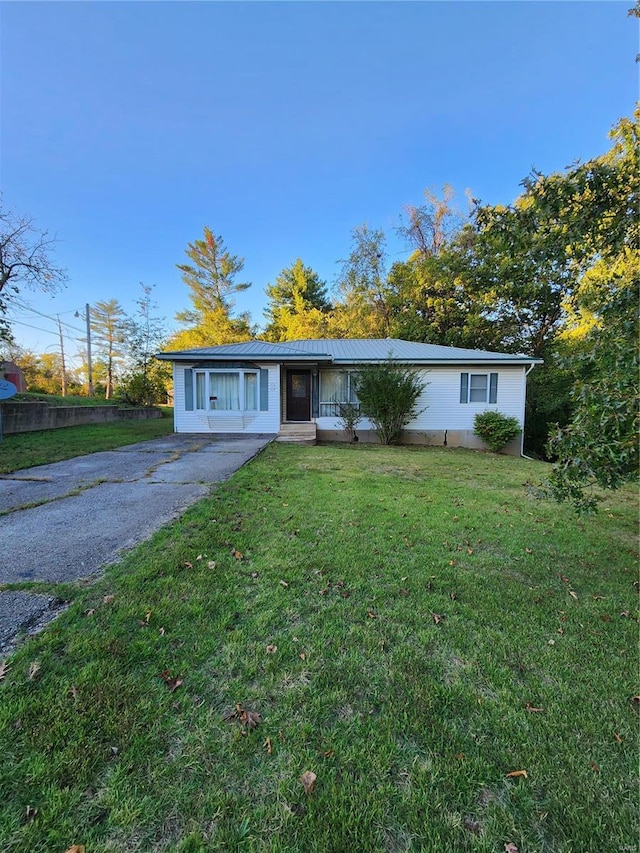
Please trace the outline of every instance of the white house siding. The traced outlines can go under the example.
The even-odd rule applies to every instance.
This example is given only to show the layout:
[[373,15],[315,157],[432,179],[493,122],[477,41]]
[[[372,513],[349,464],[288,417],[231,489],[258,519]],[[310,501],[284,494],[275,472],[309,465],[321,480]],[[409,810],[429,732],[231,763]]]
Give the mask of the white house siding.
[[[460,446],[474,448],[483,448],[484,444],[473,432],[475,415],[486,410],[494,410],[517,419],[522,429],[524,424],[525,388],[525,368],[521,366],[480,366],[462,364],[458,366],[434,367],[421,372],[426,384],[417,405],[423,412],[404,429],[403,438],[405,442],[444,446],[446,433],[446,444],[451,447]],[[460,403],[460,392],[461,376],[462,372],[473,373],[498,373],[497,403],[493,404],[487,403]],[[342,437],[340,425],[337,418],[322,417],[317,419],[318,437],[324,439],[338,439]],[[371,423],[363,418],[356,430],[363,440],[374,440]],[[520,441],[518,437],[504,451],[516,454],[520,453]]]
[[209,412],[201,410],[185,411],[185,390],[184,371],[193,365],[174,362],[173,368],[174,390],[174,428],[176,433],[234,433],[238,432],[278,434],[280,422],[280,368],[278,364],[257,364],[258,368],[268,369],[268,410],[244,413]]

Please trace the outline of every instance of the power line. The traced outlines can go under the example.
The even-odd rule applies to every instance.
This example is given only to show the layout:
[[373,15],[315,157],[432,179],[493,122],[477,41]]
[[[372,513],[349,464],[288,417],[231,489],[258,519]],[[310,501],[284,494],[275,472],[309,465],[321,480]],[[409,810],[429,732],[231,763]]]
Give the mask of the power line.
[[9,307],[14,304],[21,309],[48,319],[57,324],[58,322],[68,328],[79,332],[83,332],[85,331],[65,321],[59,320],[58,316],[54,317],[39,311],[31,306],[14,298],[6,301]]

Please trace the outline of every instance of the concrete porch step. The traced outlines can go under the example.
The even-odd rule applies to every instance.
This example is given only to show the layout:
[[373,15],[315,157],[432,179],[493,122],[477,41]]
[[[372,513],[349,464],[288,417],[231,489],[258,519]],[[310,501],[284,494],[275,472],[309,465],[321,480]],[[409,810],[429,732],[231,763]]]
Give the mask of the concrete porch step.
[[276,440],[282,442],[288,442],[316,444],[316,424],[313,422],[286,422],[281,424],[278,436]]

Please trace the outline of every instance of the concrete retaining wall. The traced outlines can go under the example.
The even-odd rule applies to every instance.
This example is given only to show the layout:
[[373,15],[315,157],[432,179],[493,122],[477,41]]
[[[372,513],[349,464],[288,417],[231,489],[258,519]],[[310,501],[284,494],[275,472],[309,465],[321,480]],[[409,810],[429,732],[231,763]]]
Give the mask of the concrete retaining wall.
[[0,412],[2,419],[2,433],[9,434],[55,429],[72,426],[117,422],[122,420],[159,418],[163,416],[160,410],[152,408],[131,408],[121,409],[115,406],[51,406],[47,403],[6,401],[0,404]]

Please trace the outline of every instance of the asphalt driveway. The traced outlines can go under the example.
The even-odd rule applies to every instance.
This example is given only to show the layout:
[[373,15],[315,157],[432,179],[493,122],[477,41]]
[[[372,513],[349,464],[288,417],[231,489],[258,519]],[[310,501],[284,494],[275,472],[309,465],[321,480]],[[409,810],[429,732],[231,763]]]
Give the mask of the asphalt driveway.
[[[166,437],[0,476],[0,584],[33,581],[62,582],[91,576],[159,528],[180,515],[190,505],[210,493],[211,486],[226,479],[263,449],[275,437],[270,435],[234,436],[173,435]],[[0,591],[0,652],[10,648],[20,630],[36,626],[54,615],[59,604],[54,597],[18,591]]]

